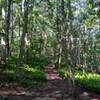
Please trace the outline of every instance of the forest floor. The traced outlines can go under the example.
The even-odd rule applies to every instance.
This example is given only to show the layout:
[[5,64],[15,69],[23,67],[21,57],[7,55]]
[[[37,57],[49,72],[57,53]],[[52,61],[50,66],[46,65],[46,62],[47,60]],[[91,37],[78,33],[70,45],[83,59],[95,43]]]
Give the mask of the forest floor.
[[5,83],[0,84],[0,100],[100,100],[100,95],[85,89],[78,87],[76,87],[76,92],[75,90],[76,94],[74,97],[68,95],[68,90],[69,86],[67,85],[67,81],[62,79],[59,75],[55,69],[53,65],[49,65],[45,67],[44,71],[46,75],[47,79],[47,81],[40,82],[38,81],[39,82],[33,81],[37,83],[32,87],[31,86],[26,88],[18,86],[16,83],[9,83],[3,82]]

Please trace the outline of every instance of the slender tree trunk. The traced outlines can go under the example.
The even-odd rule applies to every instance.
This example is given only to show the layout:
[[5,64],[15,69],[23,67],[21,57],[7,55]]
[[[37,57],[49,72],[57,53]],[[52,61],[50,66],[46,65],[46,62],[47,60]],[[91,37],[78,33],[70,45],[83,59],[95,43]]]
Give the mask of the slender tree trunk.
[[[66,22],[65,18],[66,20],[66,17],[64,5],[64,0],[61,1],[62,13],[62,29],[61,27],[63,36],[62,39],[62,49],[63,47],[62,51],[63,49],[63,53],[65,60],[65,61],[67,72],[67,76],[69,88],[69,93],[74,94],[75,86],[74,70],[75,68],[73,67],[75,67],[73,62],[74,62],[72,58],[71,57],[72,54],[71,54],[69,50],[71,50],[72,47],[71,44],[72,46],[71,41],[71,34],[73,34],[72,29],[72,14],[71,5],[71,1],[69,0],[67,1],[68,5],[68,12],[69,10],[68,14],[68,18],[67,19],[70,24],[68,25],[67,23],[68,28],[67,31],[68,31],[66,35],[66,26],[65,28],[66,24],[65,22]],[[70,65],[71,63],[71,59],[72,61],[72,66]]]
[[[65,19],[66,17],[64,5],[64,0],[61,1],[62,17],[62,29],[61,27],[62,31],[62,35],[63,33],[62,39],[62,43],[61,41],[63,53],[65,61],[67,72],[66,70],[67,74],[67,78],[69,87],[69,93],[71,93],[72,89],[72,83],[70,75],[70,73],[71,69],[70,71],[69,59],[68,46],[69,43],[68,42],[69,38],[68,40],[69,37],[67,36],[66,38],[65,24]],[[68,34],[67,33],[67,35],[68,35]]]
[[24,10],[23,23],[24,21],[23,28],[23,32],[21,36],[20,42],[20,46],[19,57],[17,63],[17,67],[20,67],[22,65],[24,57],[25,51],[25,38],[28,31],[27,26],[28,28],[28,2],[26,0],[24,3]]
[[5,26],[5,31],[6,37],[5,35],[6,47],[6,56],[7,58],[10,54],[10,50],[9,37],[10,26],[10,22],[11,8],[11,0],[6,0],[7,5],[7,9],[5,13],[5,23],[4,28]]
[[[12,14],[12,19],[11,17],[12,22],[11,25],[12,23],[11,35],[11,39],[10,44],[13,44],[14,42],[14,24],[13,11],[13,1],[11,7],[12,5],[12,12],[11,10]],[[13,52],[13,46],[11,46],[11,56]]]

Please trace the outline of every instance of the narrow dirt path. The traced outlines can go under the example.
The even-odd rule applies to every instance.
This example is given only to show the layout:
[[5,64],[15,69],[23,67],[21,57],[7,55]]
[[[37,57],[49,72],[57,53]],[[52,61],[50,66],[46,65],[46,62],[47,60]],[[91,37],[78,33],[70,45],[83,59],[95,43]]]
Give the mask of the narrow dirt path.
[[[61,100],[68,100],[65,95],[69,94],[68,93],[68,91],[67,91],[69,87],[67,83],[67,81],[65,81],[60,77],[55,68],[53,64],[51,64],[49,65],[44,68],[44,73],[45,71],[46,75],[48,81],[52,81],[54,86],[56,84],[57,89],[58,87],[58,91],[59,89],[62,94],[63,92],[63,97],[65,97]],[[76,87],[76,95],[80,97],[82,99],[79,99],[80,100],[100,100],[100,95],[90,91],[89,90],[78,87]],[[71,99],[75,100],[78,100],[78,99],[74,98],[70,98],[69,100],[73,100]],[[53,88],[53,86],[50,87]]]
[[78,87],[76,88],[76,92],[77,96],[81,96],[81,99],[77,98],[78,97],[73,97],[68,95],[68,89],[69,87],[67,83],[67,80],[63,80],[59,75],[56,70],[53,64],[49,64],[51,65],[45,66],[44,71],[46,75],[47,79],[47,81],[39,82],[35,83],[37,84],[32,87],[26,88],[24,88],[16,86],[16,83],[14,87],[14,85],[9,85],[5,87],[5,85],[2,86],[4,87],[0,87],[0,100],[100,100],[100,95],[90,91],[88,91],[85,89],[80,88]]
[[57,72],[54,65],[50,64],[51,65],[46,66],[44,70],[44,71],[46,74],[47,80],[62,80],[62,79]]
[[[16,91],[17,86],[13,87],[11,91],[11,86],[9,87],[8,85],[8,88],[5,88],[5,87],[0,90],[0,95],[3,97],[7,98],[7,100],[11,100],[9,99],[14,100],[76,100],[71,98],[71,96],[70,98],[67,92],[68,91],[67,89],[68,87],[66,81],[59,77],[59,75],[52,64],[49,65],[44,68],[44,71],[47,77],[47,81],[46,81],[39,83],[38,81],[37,85],[29,89],[26,89],[22,91],[20,87],[20,90],[17,89]],[[4,100],[2,99],[0,98],[0,100]],[[17,99],[18,98],[20,99]]]

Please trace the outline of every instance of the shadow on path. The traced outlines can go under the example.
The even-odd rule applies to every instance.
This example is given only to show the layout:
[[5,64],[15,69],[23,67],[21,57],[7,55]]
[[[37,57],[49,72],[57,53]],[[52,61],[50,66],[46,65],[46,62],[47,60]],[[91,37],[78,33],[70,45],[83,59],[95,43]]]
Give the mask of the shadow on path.
[[[68,93],[68,89],[69,87],[67,83],[67,80],[64,80],[60,77],[55,68],[54,65],[51,64],[47,66],[44,69],[45,75],[46,73],[47,81],[41,82],[37,82],[36,86],[29,88],[24,88],[15,86],[17,85],[13,86],[8,84],[8,87],[3,89],[1,86],[0,90],[0,100],[100,100],[100,95],[84,89],[77,87],[76,88],[76,94],[77,96],[75,97],[69,96]],[[81,98],[77,98],[78,95],[78,97],[82,97]]]

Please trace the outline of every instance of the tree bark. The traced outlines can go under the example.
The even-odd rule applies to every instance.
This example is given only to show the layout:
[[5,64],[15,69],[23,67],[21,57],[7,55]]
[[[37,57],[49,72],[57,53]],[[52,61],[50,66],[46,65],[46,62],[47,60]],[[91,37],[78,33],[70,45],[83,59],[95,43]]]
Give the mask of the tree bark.
[[24,5],[24,10],[23,23],[24,21],[23,28],[23,32],[20,39],[20,46],[19,57],[17,63],[17,67],[20,67],[22,65],[24,57],[25,51],[25,38],[27,34],[28,30],[27,28],[28,26],[28,1],[25,0]]
[[9,36],[10,26],[10,22],[11,8],[11,0],[6,0],[7,8],[6,12],[5,13],[5,23],[4,27],[5,29],[4,28],[5,32],[5,36],[6,48],[6,56],[7,58],[10,54],[10,49]]

